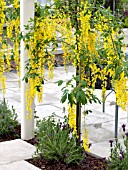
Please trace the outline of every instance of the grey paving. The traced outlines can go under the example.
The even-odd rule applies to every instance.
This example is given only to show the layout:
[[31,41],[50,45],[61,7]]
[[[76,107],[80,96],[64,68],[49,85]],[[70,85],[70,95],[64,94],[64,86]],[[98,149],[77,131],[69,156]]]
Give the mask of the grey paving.
[[30,159],[34,153],[35,151],[35,146],[31,145],[26,142],[19,139],[14,140],[5,142],[1,142],[0,145],[0,165],[2,165],[10,163],[17,161],[20,161],[26,159]]
[[[103,113],[102,108],[102,104],[88,104],[82,108],[82,112],[87,109],[89,109],[93,111],[85,117],[82,114],[82,128],[84,131],[84,125],[88,129],[90,142],[92,143],[91,152],[97,155],[104,157],[108,157],[109,153],[110,153],[109,142],[110,139],[114,139],[115,117],[115,96],[114,92],[107,97],[105,105],[105,113]],[[41,119],[50,115],[55,112],[57,118],[62,120],[67,111],[64,114],[63,110],[64,106],[66,108],[67,104],[60,103],[60,99],[62,94],[60,86],[59,88],[55,82],[61,79],[65,81],[72,77],[73,74],[75,74],[73,67],[69,66],[68,68],[68,72],[66,73],[63,67],[59,67],[55,68],[55,78],[51,81],[45,81],[44,90],[44,94],[43,103],[39,103],[35,99],[35,110],[37,111],[36,115]],[[24,160],[32,157],[35,150],[35,147],[23,141],[18,139],[13,141],[5,142],[0,143],[0,170],[13,170],[17,169],[22,170],[27,170],[27,168],[33,170],[37,170],[29,166],[32,166],[22,160]],[[9,107],[13,105],[16,110],[18,117],[19,123],[21,120],[21,115],[20,94],[20,90],[18,80],[18,76],[14,73],[6,73],[7,81],[6,93],[5,96],[8,101]],[[118,130],[119,134],[118,135],[120,139],[122,133],[121,128],[122,124],[128,124],[128,115],[127,111],[123,111],[120,107],[119,110],[119,119],[118,126],[119,126]],[[101,90],[95,90],[95,94],[101,99]],[[46,68],[45,72],[46,79],[48,75],[48,71]],[[0,91],[0,101],[4,97]],[[107,91],[108,94],[111,91]]]
[[40,170],[40,169],[27,162],[22,160],[23,161],[19,161],[13,162],[8,164],[0,165],[0,170]]

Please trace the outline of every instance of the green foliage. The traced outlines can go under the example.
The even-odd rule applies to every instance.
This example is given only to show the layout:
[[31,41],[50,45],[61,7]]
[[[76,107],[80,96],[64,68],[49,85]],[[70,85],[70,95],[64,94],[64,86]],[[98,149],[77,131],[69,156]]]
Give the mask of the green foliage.
[[125,72],[125,76],[128,76],[128,60],[126,60],[128,59],[124,60],[123,64]]
[[[124,135],[123,133],[123,143],[122,146],[118,140],[117,138],[114,143],[112,142],[114,141],[110,140],[111,152],[110,156],[108,160],[108,163],[107,170],[128,170],[128,133],[127,131]],[[124,132],[125,130],[125,125],[122,125],[123,129]]]
[[11,110],[9,109],[7,104],[5,100],[5,98],[0,104],[0,135],[7,135],[13,132],[15,127],[18,125],[18,121],[16,120],[17,118],[17,114],[16,114],[14,109],[12,105],[12,109]]
[[[87,67],[87,71],[89,70],[92,65],[93,67],[95,62],[98,72],[94,71],[92,76],[96,76],[100,77],[100,68],[102,71],[102,67],[99,66],[105,66],[107,71],[113,71],[114,69],[114,74],[112,76],[112,80],[116,80],[120,78],[120,75],[124,70],[122,63],[124,56],[122,49],[123,46],[122,41],[121,33],[122,33],[121,27],[118,20],[112,13],[111,8],[106,9],[97,4],[94,8],[94,2],[104,3],[106,1],[101,1],[99,0],[91,2],[91,0],[87,0],[91,3],[87,8],[86,3],[88,1],[84,0],[79,2],[78,1],[64,0],[53,0],[54,4],[50,6],[46,5],[43,8],[38,6],[36,8],[39,18],[35,17],[35,21],[30,21],[31,24],[26,26],[27,34],[23,38],[25,42],[25,47],[30,53],[35,58],[29,59],[26,63],[26,74],[24,78],[27,84],[30,78],[35,79],[37,76],[40,80],[44,76],[40,76],[38,64],[42,61],[41,66],[42,64],[42,69],[49,60],[50,62],[50,57],[46,56],[52,56],[50,53],[54,51],[59,45],[59,43],[64,44],[64,48],[66,49],[66,60],[71,61],[76,67],[76,78],[75,76],[70,80],[66,84],[62,89],[63,94],[61,100],[63,104],[67,99],[70,106],[77,104],[84,105],[88,103],[96,102],[100,102],[98,98],[92,93],[89,86],[90,80],[87,83],[87,75],[83,81],[84,75],[81,74],[88,73],[83,69]],[[57,25],[55,26],[56,34],[57,38],[52,35],[49,39],[42,31],[39,39],[35,39],[34,35],[38,34],[37,30],[42,30],[42,22],[43,20],[46,26],[45,19],[47,18],[51,20],[46,20],[48,24],[52,23],[52,20],[57,22]],[[92,40],[90,36],[90,42],[87,42],[88,36],[95,31],[99,35],[95,38],[94,42],[95,43],[91,45]],[[82,32],[86,32],[82,27],[82,17],[85,24],[88,17],[90,18],[87,24],[87,35]],[[65,30],[70,30],[68,36],[66,33],[62,34],[63,26]],[[36,86],[36,91],[40,92],[40,86]],[[63,84],[62,80],[58,81],[59,86]],[[30,42],[36,44],[31,48]],[[89,50],[89,46],[92,50],[95,45],[94,52]],[[112,34],[116,31],[116,37]],[[70,38],[73,37],[73,41],[69,41]],[[63,20],[68,22],[64,25]],[[93,84],[94,80],[92,78],[91,83]],[[39,54],[42,54],[42,60]],[[107,44],[112,44],[110,45],[107,48]],[[48,27],[47,28],[43,29],[46,31]],[[53,23],[52,27],[53,29],[54,25]],[[71,23],[71,29],[69,26]],[[85,12],[82,14],[83,10]],[[50,48],[52,50],[47,50]],[[108,74],[106,72],[106,77]],[[91,18],[89,17],[91,14]],[[91,37],[95,37],[95,35]],[[75,118],[78,120],[79,118]],[[84,17],[87,16],[87,18]],[[100,36],[100,38],[97,37]]]
[[128,28],[128,18],[127,16],[124,20],[124,26]]
[[128,10],[128,0],[119,0],[119,3],[118,1],[116,9],[117,15],[117,16],[121,18],[123,21],[123,26],[128,27],[124,24],[126,24],[125,19],[126,17],[127,19],[128,12],[127,14]]
[[[68,105],[69,103],[71,107],[72,105],[77,103],[77,102],[81,104],[81,105],[85,105],[85,104],[94,102],[96,103],[100,103],[100,101],[91,91],[88,86],[86,81],[82,80],[80,80],[78,76],[74,76],[68,81],[67,81],[65,86],[61,89],[63,93],[62,97],[61,98],[61,102],[64,103],[67,99],[68,101]],[[60,80],[56,83],[58,83],[58,86],[62,85],[64,81]],[[74,82],[77,82],[78,84],[79,85],[75,85]]]
[[65,120],[62,124],[59,120],[56,124],[54,116],[54,114],[46,119],[44,117],[44,119],[37,122],[37,138],[39,142],[38,143],[36,146],[36,155],[40,154],[46,159],[51,160],[55,160],[64,162],[67,164],[73,163],[78,164],[84,158],[83,153],[83,147],[81,146],[77,146],[76,143],[76,135],[73,134],[73,129],[70,128],[67,122],[67,118],[65,118]]

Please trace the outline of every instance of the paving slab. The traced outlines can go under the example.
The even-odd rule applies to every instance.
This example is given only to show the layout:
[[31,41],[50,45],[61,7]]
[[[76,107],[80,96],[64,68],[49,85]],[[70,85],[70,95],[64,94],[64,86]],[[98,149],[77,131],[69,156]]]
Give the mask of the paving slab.
[[0,170],[40,170],[40,169],[25,161],[15,161],[17,162],[13,162],[5,165],[0,165]]
[[34,148],[36,147],[26,142],[21,140],[22,139],[18,139],[14,140],[5,142],[1,142],[0,145],[0,165],[11,163],[16,161],[20,161],[26,159],[32,158],[32,156],[34,153],[36,149]]
[[[111,151],[110,142],[108,141],[103,141],[105,142],[101,142],[93,144],[92,145],[90,149],[90,151],[98,156],[105,158],[106,157],[107,159],[110,155]],[[122,147],[124,151],[126,147],[125,148],[124,143],[122,137],[121,139],[118,139],[118,144],[119,142]],[[113,144],[112,144],[114,147],[115,143],[115,138],[111,138],[108,140],[113,140]],[[123,131],[122,134],[123,135],[124,135]]]
[[94,110],[96,111],[92,111],[94,112],[88,114],[87,116],[86,114],[85,121],[86,119],[86,124],[89,125],[100,123],[103,123],[108,122],[114,120],[114,116],[108,115],[107,114],[100,111]]
[[90,149],[91,152],[99,156],[104,157],[109,157],[110,153],[110,146],[109,142],[99,142],[101,143],[92,144],[91,148]]

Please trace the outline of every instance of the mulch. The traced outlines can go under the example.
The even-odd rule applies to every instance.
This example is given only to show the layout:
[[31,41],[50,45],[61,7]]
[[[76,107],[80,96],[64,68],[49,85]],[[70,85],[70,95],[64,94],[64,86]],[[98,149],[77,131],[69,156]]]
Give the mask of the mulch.
[[106,170],[106,160],[104,159],[96,158],[91,156],[86,153],[85,154],[85,158],[81,163],[80,165],[72,165],[74,164],[66,165],[65,163],[61,162],[54,160],[56,161],[51,161],[47,160],[42,157],[32,159],[26,160],[30,163],[34,165],[42,170]]
[[[107,166],[106,159],[104,158],[97,158],[92,156],[87,153],[83,153],[85,154],[85,159],[79,164],[81,165],[73,165],[75,164],[66,165],[65,163],[57,161],[50,161],[45,159],[41,156],[37,158],[34,158],[27,160],[26,161],[34,165],[42,170],[106,170],[106,164]],[[22,126],[18,125],[11,134],[3,135],[5,136],[0,136],[0,142],[2,142],[16,139],[20,139],[21,137],[21,127]],[[34,145],[38,142],[36,138],[34,138],[32,139],[25,141],[31,144]]]
[[17,125],[19,126],[16,126],[14,130],[12,130],[14,131],[10,133],[5,135],[0,135],[0,142],[3,142],[16,139],[20,139],[21,137],[21,125]]

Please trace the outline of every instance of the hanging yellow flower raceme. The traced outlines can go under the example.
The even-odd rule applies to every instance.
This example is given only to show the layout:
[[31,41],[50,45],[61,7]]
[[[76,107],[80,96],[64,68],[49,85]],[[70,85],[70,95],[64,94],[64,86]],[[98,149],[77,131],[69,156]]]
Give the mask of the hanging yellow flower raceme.
[[[118,43],[119,36],[119,28],[115,27],[113,30],[112,19],[112,15],[106,17],[107,13],[104,14],[100,11],[92,12],[91,6],[87,5],[89,4],[82,0],[75,19],[73,18],[75,14],[64,12],[67,10],[64,6],[65,11],[61,11],[60,9],[50,9],[50,11],[44,12],[44,16],[40,13],[39,17],[36,16],[34,21],[29,28],[27,35],[25,35],[25,46],[28,52],[28,64],[27,62],[28,71],[25,77],[28,83],[26,89],[27,87],[26,96],[26,107],[29,113],[27,118],[31,118],[32,111],[31,106],[34,99],[37,95],[39,102],[42,102],[43,87],[45,74],[45,66],[48,65],[48,76],[51,80],[54,76],[54,71],[55,53],[60,43],[63,51],[63,57],[65,68],[66,70],[66,64],[72,61],[72,65],[76,68],[80,67],[79,74],[80,72],[80,78],[86,82],[87,86],[85,91],[91,88],[95,89],[95,84],[98,77],[102,82],[102,92],[105,93],[107,84],[107,76],[109,73],[112,80],[112,84],[115,89],[116,93],[117,103],[119,105],[124,109],[128,103],[127,79],[125,76],[123,68],[123,54],[120,55],[121,51],[120,51],[123,46]],[[4,93],[5,91],[5,78],[3,74],[4,70],[4,56],[6,48],[10,49],[10,47],[6,45],[7,40],[6,38],[4,42],[2,38],[3,30],[3,24],[6,23],[7,29],[7,37],[13,45],[13,53],[16,64],[16,68],[19,73],[20,68],[19,63],[19,46],[20,42],[19,37],[20,30],[19,32],[20,19],[18,11],[19,7],[19,0],[12,0],[13,7],[12,11],[17,13],[14,18],[8,17],[8,21],[5,21],[5,15],[4,10],[6,4],[4,0],[0,0],[0,44],[2,48],[0,52],[0,83],[2,86]],[[68,109],[69,115],[69,124],[74,130],[76,133],[76,120],[75,107],[74,105]],[[87,151],[88,147],[88,136],[87,132],[83,134],[84,142],[84,147]],[[7,68],[9,70],[10,56],[8,52],[6,60]],[[118,78],[115,78],[117,74],[119,67],[122,67],[122,72],[119,73]],[[39,6],[36,7],[37,13]]]
[[[30,107],[34,98],[38,95],[38,101],[41,102],[42,100],[43,86],[42,82],[44,79],[44,74],[45,70],[44,68],[47,63],[48,69],[49,79],[53,78],[54,74],[54,64],[55,58],[54,51],[57,50],[58,44],[61,42],[63,53],[64,65],[66,65],[70,60],[76,69],[79,65],[81,69],[81,79],[87,81],[87,86],[86,90],[91,87],[95,90],[95,85],[98,78],[102,81],[102,93],[105,93],[107,84],[107,77],[109,73],[112,79],[114,79],[118,66],[123,64],[118,54],[117,49],[119,45],[115,43],[118,39],[118,29],[113,30],[111,27],[111,16],[107,19],[99,11],[93,16],[91,11],[86,3],[83,9],[79,11],[78,15],[79,15],[78,19],[80,23],[78,31],[77,29],[72,27],[75,26],[71,22],[69,14],[64,12],[60,13],[57,10],[57,14],[53,13],[49,18],[46,14],[45,18],[37,18],[35,22],[35,27],[31,30],[29,34],[29,38],[25,42],[28,53],[30,67],[29,72],[29,84],[27,94],[26,92],[27,109],[30,113],[32,111]],[[76,117],[75,106],[73,106],[68,108],[69,118],[69,124],[74,130],[76,133]],[[117,97],[122,98],[116,102],[123,107],[127,106],[125,101],[126,96],[121,96],[119,87],[118,80],[114,80],[112,82],[115,88]],[[88,134],[86,130],[83,134],[84,148],[89,151],[88,148]],[[122,87],[121,93],[125,90],[126,92],[125,83],[124,84],[124,90]],[[93,18],[94,17],[94,23],[90,23]],[[124,82],[124,74],[121,81]],[[114,63],[119,63],[115,66]],[[91,71],[91,76],[89,75]],[[50,50],[53,49],[53,51]]]
[[[46,64],[48,67],[48,78],[51,79],[53,78],[54,74],[54,63],[55,59],[54,50],[51,51],[51,46],[53,47],[55,46],[54,42],[56,41],[56,31],[55,29],[56,25],[56,21],[55,19],[53,23],[50,18],[40,20],[39,21],[37,17],[36,23],[36,27],[34,29],[33,35],[28,42],[26,38],[25,45],[28,51],[28,55],[30,68],[29,75],[31,77],[29,81],[29,85],[27,87],[28,91],[26,95],[26,105],[27,109],[30,114],[32,113],[32,109],[31,111],[30,107],[34,99],[37,95],[39,103],[40,102],[42,102],[43,98],[42,100],[44,77],[45,70]],[[49,44],[50,41],[53,41],[50,45]]]
[[14,0],[13,4],[14,8],[17,8],[15,9],[19,8],[19,0]]
[[69,119],[68,124],[69,124],[72,129],[73,127],[75,134],[76,132],[76,107],[74,104],[71,108],[71,106],[68,106],[68,117]]
[[6,78],[4,75],[4,69],[6,64],[4,60],[4,55],[6,47],[5,42],[3,44],[3,27],[5,23],[5,15],[4,11],[6,6],[6,2],[3,0],[1,0],[0,3],[0,45],[2,48],[0,50],[0,89],[2,89],[3,93],[5,93],[5,89],[6,85],[5,86]]
[[128,78],[124,77],[124,72],[122,72],[120,76],[120,79],[115,81],[114,87],[116,94],[116,99],[117,105],[121,106],[123,110],[126,110],[126,106],[128,105],[128,86],[127,81],[128,83]]
[[[20,47],[20,41],[18,37],[20,33],[20,28],[19,30],[20,26],[20,17],[17,17],[13,25],[14,25],[14,27],[15,37],[13,43],[14,41],[13,49],[14,53],[13,51],[14,56],[14,60],[16,64],[16,69],[18,73],[18,74],[20,78],[20,50],[19,45]],[[17,6],[16,7],[14,6],[17,10],[17,8],[19,5]]]
[[[14,53],[14,57],[16,64],[17,70],[19,70],[19,55],[19,42],[18,38],[20,30],[19,24],[20,26],[19,17],[19,9],[18,11],[19,6],[19,2],[20,1],[16,0],[10,2],[14,5],[11,7],[11,11],[10,9],[7,5],[6,7],[6,2],[5,0],[1,0],[0,3],[0,44],[1,48],[0,53],[0,80],[1,86],[3,90],[4,94],[5,92],[5,88],[6,78],[3,73],[4,73],[5,70],[6,72],[10,71],[10,65],[11,57]],[[15,12],[15,16],[12,16],[12,12],[14,14]],[[13,46],[14,48],[11,47]]]
[[82,132],[83,144],[84,150],[90,152],[89,145],[89,137],[87,128],[84,128],[84,131]]
[[[73,105],[72,108],[69,104],[68,109],[68,119],[69,119],[68,123],[70,127],[74,129],[73,131],[76,135],[77,134],[76,127],[76,105]],[[86,128],[84,128],[83,132],[82,133],[83,146],[86,151],[90,151],[89,148],[89,138],[88,133]],[[85,125],[83,126],[85,127]]]

